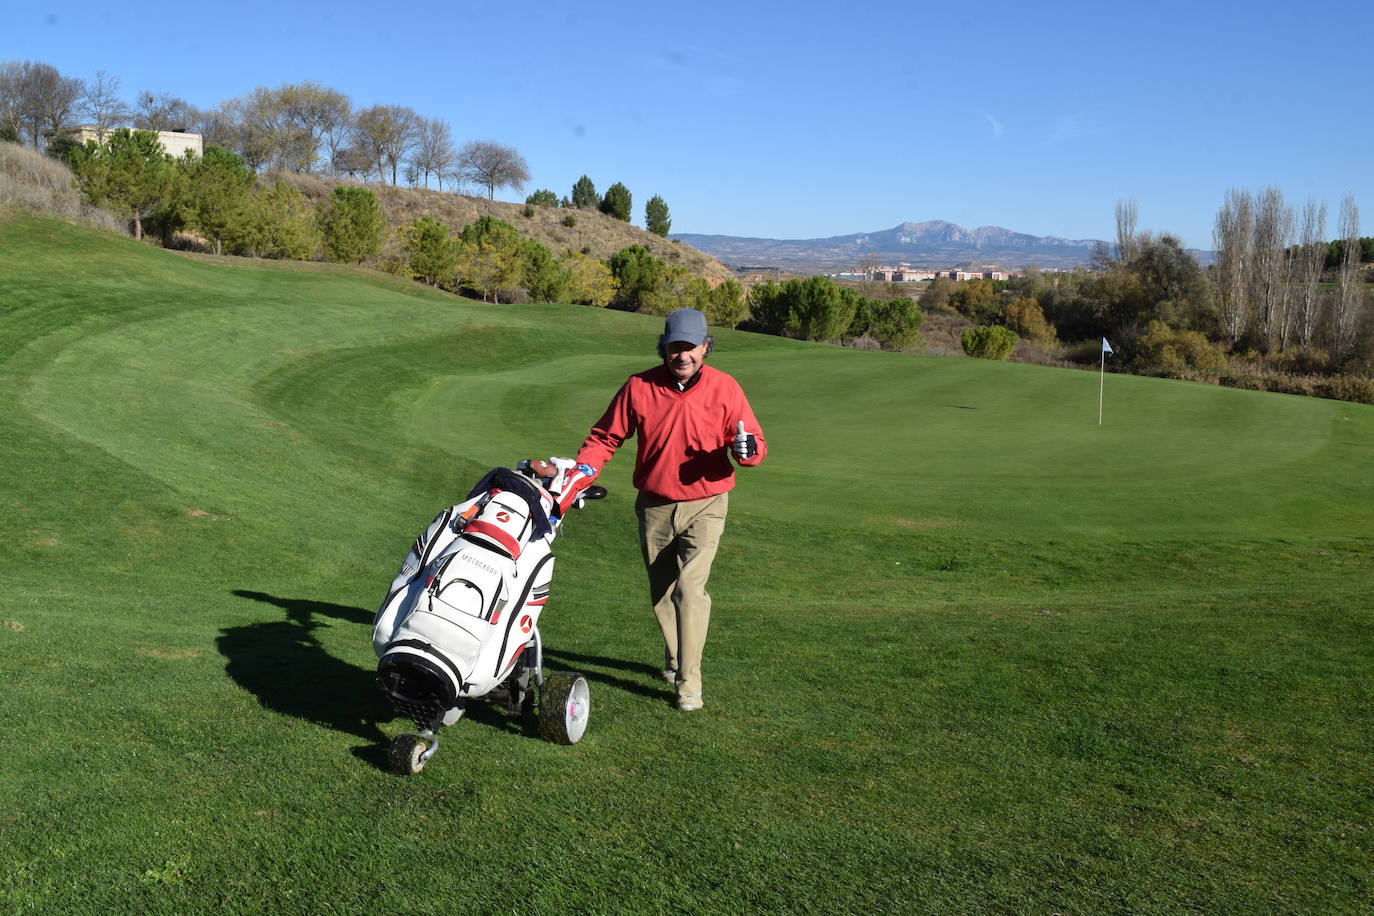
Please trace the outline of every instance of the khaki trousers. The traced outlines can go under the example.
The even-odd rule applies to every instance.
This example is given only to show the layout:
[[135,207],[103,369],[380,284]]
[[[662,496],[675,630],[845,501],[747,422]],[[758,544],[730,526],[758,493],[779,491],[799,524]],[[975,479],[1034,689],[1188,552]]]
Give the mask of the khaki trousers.
[[728,507],[728,492],[700,500],[679,502],[667,501],[641,493],[636,503],[642,552],[649,581],[651,602],[663,635],[665,647],[665,668],[677,671],[676,689],[679,696],[696,696],[702,693],[701,662],[710,617],[711,599],[705,587],[723,530]]

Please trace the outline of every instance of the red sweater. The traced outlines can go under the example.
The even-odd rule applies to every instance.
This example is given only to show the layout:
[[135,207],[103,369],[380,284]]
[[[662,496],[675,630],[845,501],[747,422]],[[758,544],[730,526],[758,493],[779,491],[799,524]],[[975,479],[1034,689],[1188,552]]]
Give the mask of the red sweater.
[[729,448],[741,420],[755,438],[757,453],[740,464],[754,467],[766,457],[767,447],[760,426],[739,384],[728,374],[703,365],[696,383],[682,392],[666,366],[658,366],[630,377],[616,395],[581,447],[576,458],[599,472],[628,437],[637,435],[637,451],[633,482],[636,488],[651,495],[675,501],[701,499],[722,493],[734,488],[734,472]]

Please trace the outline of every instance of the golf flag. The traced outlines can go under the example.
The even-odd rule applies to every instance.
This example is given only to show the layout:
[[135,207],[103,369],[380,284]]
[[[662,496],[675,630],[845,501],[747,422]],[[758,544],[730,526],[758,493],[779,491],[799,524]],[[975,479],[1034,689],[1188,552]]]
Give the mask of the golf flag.
[[1105,372],[1105,356],[1114,353],[1106,337],[1101,337],[1102,344],[1101,348],[1099,386],[1099,426],[1102,425],[1103,405],[1103,396]]

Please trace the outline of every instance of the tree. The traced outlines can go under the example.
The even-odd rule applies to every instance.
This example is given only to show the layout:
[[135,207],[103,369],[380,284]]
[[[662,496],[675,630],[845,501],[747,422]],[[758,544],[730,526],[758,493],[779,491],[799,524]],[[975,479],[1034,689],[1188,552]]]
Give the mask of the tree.
[[98,140],[103,141],[107,133],[116,126],[126,123],[132,117],[132,111],[119,95],[120,81],[118,77],[109,75],[103,70],[98,70],[94,80],[84,83],[80,106],[82,114],[90,121],[96,132]]
[[1134,260],[1138,253],[1136,242],[1137,202],[1133,199],[1122,199],[1117,202],[1115,209],[1116,229],[1116,241],[1115,256],[1117,261],[1124,264]]
[[861,306],[865,312],[866,333],[885,350],[898,351],[919,348],[923,343],[920,331],[923,323],[923,315],[917,303],[903,295],[887,300],[867,299]]
[[452,274],[457,263],[458,253],[456,244],[450,239],[448,226],[429,217],[421,217],[412,224],[411,231],[404,247],[407,255],[410,269],[415,276],[433,286],[439,285],[440,280]]
[[90,139],[83,148],[74,151],[71,162],[88,203],[107,208],[131,221],[136,240],[143,238],[143,222],[168,202],[175,188],[177,173],[173,159],[166,154],[155,133],[119,128],[102,144]]
[[557,302],[564,300],[570,279],[567,269],[557,261],[547,247],[532,239],[525,239],[519,250],[523,284],[531,300],[535,302]]
[[320,242],[315,216],[309,202],[299,189],[278,180],[270,189],[258,191],[253,197],[251,209],[251,220],[255,228],[258,244],[256,255],[267,258],[303,260],[312,257]]
[[1217,255],[1214,271],[1218,318],[1221,332],[1231,343],[1238,342],[1250,319],[1250,305],[1248,296],[1253,268],[1254,238],[1253,202],[1249,192],[1233,189],[1228,192],[1215,221],[1213,240]]
[[556,207],[560,201],[555,192],[545,189],[538,189],[526,198],[526,204],[539,206]]
[[671,223],[668,207],[660,196],[655,195],[646,204],[645,210],[646,230],[661,237],[666,237],[670,231]]
[[1317,291],[1324,264],[1327,247],[1324,240],[1326,213],[1326,204],[1310,199],[1304,207],[1297,256],[1297,268],[1298,286],[1296,312],[1296,330],[1298,341],[1304,349],[1311,346],[1317,329],[1321,302]]
[[1360,279],[1359,266],[1360,250],[1358,209],[1353,196],[1348,194],[1342,199],[1339,228],[1344,245],[1338,275],[1338,290],[1334,299],[1331,326],[1331,355],[1338,359],[1346,355],[1354,346],[1360,309],[1363,297],[1363,284]]
[[499,187],[509,187],[518,192],[529,179],[528,166],[524,159],[514,148],[489,141],[473,141],[464,145],[459,153],[458,162],[459,172],[466,181],[487,188],[489,199],[494,198],[494,190]]
[[256,175],[237,154],[219,147],[207,147],[201,158],[190,157],[178,163],[188,178],[189,190],[185,216],[193,226],[214,242],[216,255],[223,254],[224,239],[233,234],[248,217],[251,202],[250,195]]
[[385,180],[386,169],[390,169],[392,185],[396,185],[399,166],[416,143],[420,118],[413,110],[404,106],[390,105],[377,105],[359,111],[354,119],[353,128],[355,145],[369,152],[380,176]]
[[568,278],[565,295],[570,302],[598,307],[606,307],[616,295],[618,283],[609,267],[604,262],[568,248],[560,260]]
[[480,294],[485,302],[489,296],[495,302],[500,302],[500,293],[511,291],[524,284],[524,263],[522,256],[525,240],[512,225],[485,214],[463,228],[459,240],[458,277],[464,285]]
[[1253,307],[1258,343],[1269,349],[1280,349],[1287,338],[1289,328],[1288,311],[1292,262],[1289,251],[1293,229],[1293,213],[1285,204],[1280,189],[1270,186],[1256,198],[1253,211],[1253,266],[1250,296]]
[[332,168],[335,155],[344,143],[351,116],[351,103],[345,94],[312,81],[296,84],[284,84],[276,89],[266,91],[280,134],[287,142],[283,145],[290,154],[283,156],[283,167],[293,171],[313,171],[317,162],[323,162]]
[[618,251],[609,260],[608,265],[619,286],[615,303],[619,307],[631,310],[639,310],[665,276],[667,267],[664,261],[655,257],[643,245],[632,245]]
[[629,222],[632,208],[632,200],[631,195],[627,187],[618,181],[608,189],[600,204],[600,211],[622,221]]
[[754,288],[750,295],[751,312],[755,319],[772,333],[812,340],[836,340],[850,328],[858,311],[859,301],[857,296],[847,297],[838,285],[828,278],[817,276],[803,279],[792,279],[779,284],[770,281]]
[[594,184],[588,176],[583,174],[574,185],[571,194],[571,203],[574,208],[585,210],[599,209],[601,201],[600,196],[597,192]]
[[43,148],[42,138],[45,131],[58,131],[71,126],[71,120],[83,91],[81,80],[62,76],[55,67],[42,62],[24,61],[13,66],[4,82],[6,92],[12,95],[13,101],[5,107],[13,109],[6,117],[11,119],[15,132],[21,135],[27,130],[31,145],[36,151]]
[[452,141],[449,123],[441,119],[429,119],[421,118],[418,134],[418,138],[412,160],[415,167],[424,178],[424,187],[428,188],[429,176],[435,175],[439,190],[443,189],[443,179],[453,174],[458,160],[458,155]]
[[726,279],[719,283],[709,291],[699,308],[706,316],[709,324],[729,328],[734,328],[749,315],[748,306],[744,298],[742,288],[738,282],[733,279]]
[[134,119],[134,125],[138,130],[159,131],[185,131],[198,119],[195,111],[185,100],[166,92],[155,93],[145,89],[139,93],[135,100],[137,109]]
[[341,263],[360,263],[380,252],[385,224],[381,207],[374,193],[368,189],[356,187],[336,187],[328,205],[321,215],[320,221],[326,255],[330,260]]
[[1017,340],[1017,335],[1011,329],[997,325],[983,325],[966,329],[961,336],[961,346],[968,356],[978,358],[1004,360],[1009,358]]

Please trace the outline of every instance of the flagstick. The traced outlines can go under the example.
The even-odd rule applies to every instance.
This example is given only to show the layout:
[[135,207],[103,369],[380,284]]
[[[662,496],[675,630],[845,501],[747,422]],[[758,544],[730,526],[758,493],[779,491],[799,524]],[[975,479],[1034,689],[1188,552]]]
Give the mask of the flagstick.
[[1101,352],[1101,356],[1099,398],[1099,426],[1102,425],[1103,409],[1103,397],[1105,373],[1105,347]]

